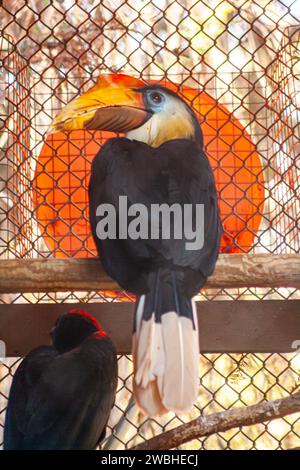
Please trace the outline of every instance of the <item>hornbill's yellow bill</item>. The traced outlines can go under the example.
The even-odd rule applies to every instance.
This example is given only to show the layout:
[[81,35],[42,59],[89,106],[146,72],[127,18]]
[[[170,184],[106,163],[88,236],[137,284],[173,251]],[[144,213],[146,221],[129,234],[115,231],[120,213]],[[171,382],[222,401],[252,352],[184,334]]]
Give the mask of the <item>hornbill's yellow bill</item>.
[[140,126],[148,119],[149,113],[144,107],[142,94],[134,90],[144,84],[140,80],[124,75],[113,75],[102,75],[94,86],[81,96],[75,99],[65,106],[52,122],[49,133],[64,131],[69,131],[79,129],[94,130],[98,129],[115,132],[127,132]]
[[[167,141],[180,138],[190,139],[195,136],[197,119],[185,102],[174,93],[161,93],[162,87],[152,85],[148,86],[142,81],[126,75],[107,74],[101,76],[92,88],[66,105],[53,121],[48,133],[81,129],[110,131],[120,133],[126,133],[127,137],[136,140],[145,142],[153,147],[157,147]],[[202,139],[201,133],[198,131],[198,138]]]
[[[122,288],[137,295],[132,348],[134,367],[133,389],[136,401],[145,414],[152,416],[170,411],[182,412],[188,410],[197,399],[199,384],[199,345],[196,308],[191,299],[205,283],[208,276],[212,274],[217,257],[221,232],[221,227],[213,173],[203,149],[202,132],[196,116],[188,104],[172,91],[155,84],[148,85],[138,80],[122,75],[110,75],[101,77],[93,88],[67,105],[53,121],[52,131],[80,129],[92,129],[125,132],[127,138],[115,138],[107,141],[93,160],[89,192],[90,221],[93,237],[104,267],[110,276],[117,280]],[[171,206],[176,203],[182,209],[187,203],[193,206],[192,225],[195,226],[195,209],[198,204],[204,206],[204,245],[193,250],[186,249],[187,236],[176,240],[171,222],[171,237],[157,239],[137,237],[133,239],[124,237],[98,238],[97,225],[102,220],[97,211],[100,205],[110,203],[119,211],[119,197],[125,195],[131,203],[138,203],[149,209],[154,204]]]

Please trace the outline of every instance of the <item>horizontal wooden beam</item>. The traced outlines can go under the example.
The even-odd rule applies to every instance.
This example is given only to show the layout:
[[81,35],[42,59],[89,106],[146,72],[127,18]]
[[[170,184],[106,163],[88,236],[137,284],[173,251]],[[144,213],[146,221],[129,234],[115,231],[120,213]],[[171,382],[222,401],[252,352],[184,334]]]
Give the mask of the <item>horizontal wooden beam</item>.
[[[106,274],[100,261],[95,258],[87,259],[71,258],[67,259],[47,258],[25,259],[0,260],[0,293],[45,292],[82,291],[92,291],[112,289],[120,289],[117,283]],[[258,287],[300,287],[300,255],[292,254],[279,255],[259,254],[227,254],[219,256],[214,274],[208,279],[206,287],[217,288]]]
[[[286,352],[295,351],[292,346],[300,337],[300,300],[266,300],[262,301],[209,301],[197,302],[201,351],[206,353],[219,352]],[[129,354],[131,350],[131,339],[134,305],[130,303],[102,302],[104,303],[72,304],[22,304],[0,305],[0,339],[5,342],[8,356],[23,356],[36,346],[43,344],[49,344],[49,332],[58,316],[72,309],[83,309],[97,318],[102,326],[111,335],[119,354]]]

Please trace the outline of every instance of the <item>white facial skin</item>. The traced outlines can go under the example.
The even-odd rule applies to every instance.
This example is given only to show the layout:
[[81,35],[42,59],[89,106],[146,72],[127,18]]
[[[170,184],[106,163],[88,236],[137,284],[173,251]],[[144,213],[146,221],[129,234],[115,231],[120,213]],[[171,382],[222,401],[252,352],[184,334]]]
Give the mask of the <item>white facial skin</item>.
[[194,128],[192,118],[184,102],[172,95],[165,93],[161,90],[150,89],[145,92],[146,101],[153,114],[148,121],[138,128],[127,132],[126,137],[131,140],[136,140],[147,144],[153,147],[158,147],[165,142],[176,139],[192,139],[194,134]]

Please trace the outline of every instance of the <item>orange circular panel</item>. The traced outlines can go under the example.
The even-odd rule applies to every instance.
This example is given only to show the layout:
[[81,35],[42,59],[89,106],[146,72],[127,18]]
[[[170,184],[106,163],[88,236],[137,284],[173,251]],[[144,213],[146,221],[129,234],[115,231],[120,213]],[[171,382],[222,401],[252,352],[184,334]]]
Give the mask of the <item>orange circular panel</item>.
[[[213,168],[219,195],[219,203],[224,231],[221,246],[221,252],[247,252],[253,243],[261,222],[261,214],[264,200],[263,171],[259,156],[248,134],[238,120],[213,98],[207,94],[185,87],[178,91],[194,109],[199,117],[204,137],[205,150]],[[68,135],[61,133],[48,136],[42,148],[38,161],[35,176],[35,204],[37,217],[45,242],[55,257],[93,257],[96,253],[90,230],[88,216],[88,197],[87,190],[89,179],[91,162],[105,140],[112,137],[114,133],[95,131],[71,131]],[[177,92],[177,87],[166,84]]]

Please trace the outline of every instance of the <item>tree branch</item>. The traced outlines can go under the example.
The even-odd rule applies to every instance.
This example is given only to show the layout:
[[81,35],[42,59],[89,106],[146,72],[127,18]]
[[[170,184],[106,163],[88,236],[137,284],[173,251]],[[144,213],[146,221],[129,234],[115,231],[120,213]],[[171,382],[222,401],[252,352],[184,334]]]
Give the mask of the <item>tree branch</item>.
[[202,416],[188,423],[182,425],[159,435],[140,444],[130,450],[165,450],[174,448],[193,439],[225,431],[241,426],[247,426],[273,420],[293,413],[300,412],[300,392],[285,398],[266,402],[242,408],[237,408],[227,411],[215,413],[207,416]]
[[[59,292],[76,290],[81,291],[90,291],[104,289],[120,289],[117,283],[106,274],[100,261],[95,258],[90,259],[74,258],[65,259],[57,258],[39,258],[37,259],[1,259],[0,268],[0,293],[41,292]],[[221,254],[218,259],[214,273],[207,281],[205,288],[213,288],[260,287],[300,287],[300,254]]]

